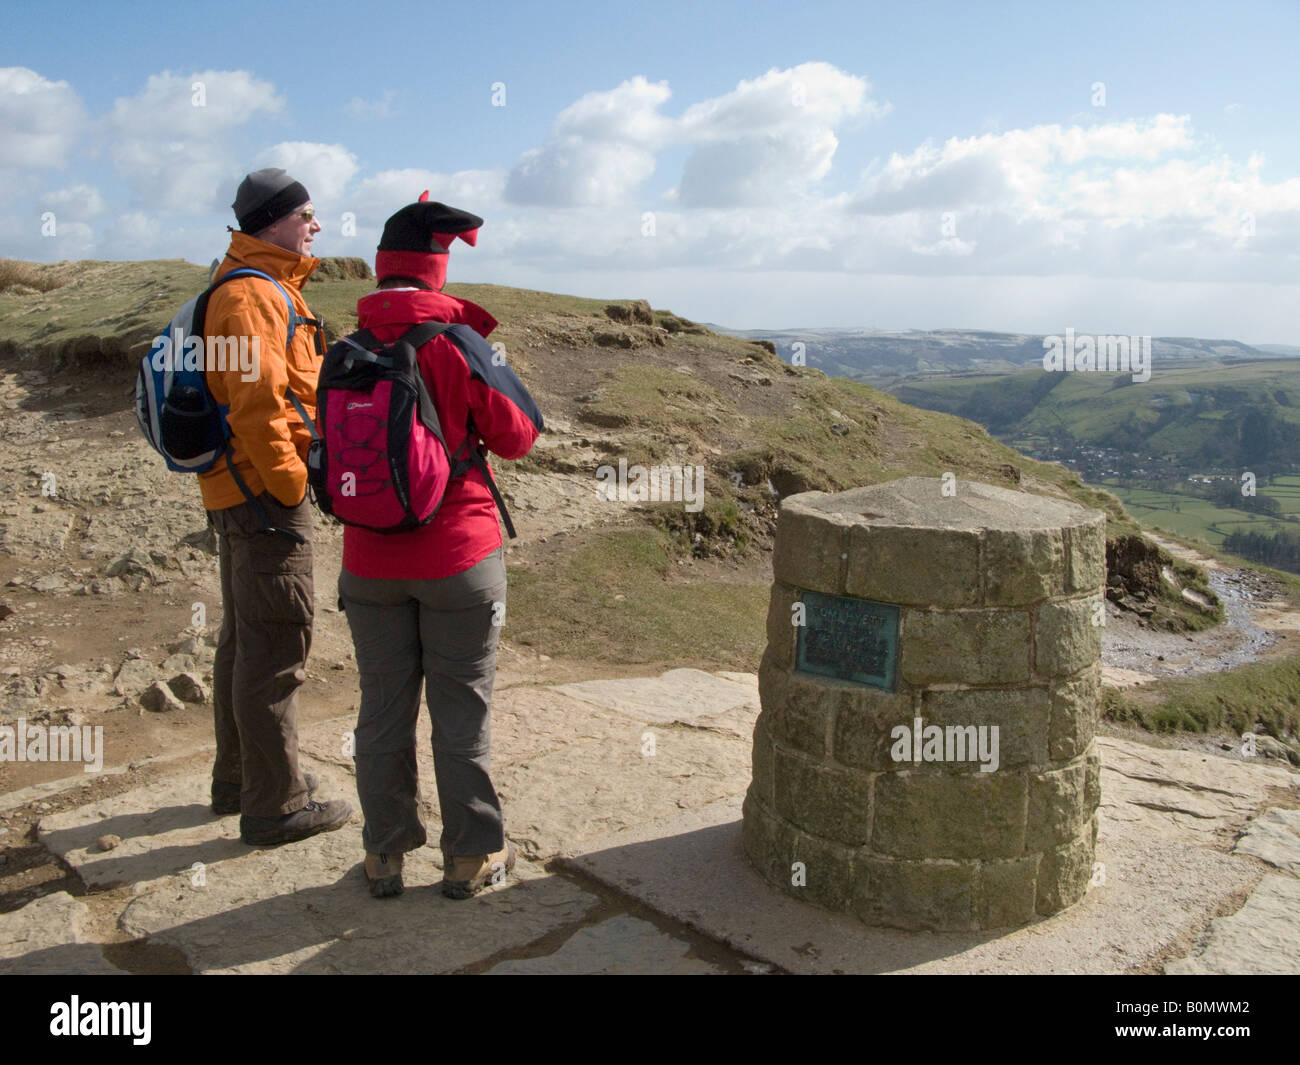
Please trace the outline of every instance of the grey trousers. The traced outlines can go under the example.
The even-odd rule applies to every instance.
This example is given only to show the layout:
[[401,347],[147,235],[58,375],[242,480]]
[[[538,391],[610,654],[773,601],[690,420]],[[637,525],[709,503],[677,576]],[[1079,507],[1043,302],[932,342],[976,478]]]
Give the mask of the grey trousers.
[[261,531],[261,521],[249,503],[207,513],[218,537],[223,616],[214,665],[213,698],[216,747],[213,780],[240,786],[243,815],[272,818],[300,810],[308,800],[307,786],[300,771],[296,717],[298,689],[306,679],[305,666],[311,645],[313,620],[312,515],[308,501],[286,508],[267,492],[258,497],[272,525],[295,531],[306,540],[303,545]]
[[490,710],[500,626],[505,610],[506,574],[501,548],[468,570],[450,577],[430,580],[369,579],[342,571],[338,590],[353,637],[361,685],[361,702],[355,734],[356,781],[364,819],[363,844],[368,853],[397,855],[424,845],[428,839],[418,806],[415,740],[422,682],[431,714],[434,769],[443,825],[440,843],[445,855],[470,856],[494,853],[504,848],[504,823],[500,802],[490,777]]

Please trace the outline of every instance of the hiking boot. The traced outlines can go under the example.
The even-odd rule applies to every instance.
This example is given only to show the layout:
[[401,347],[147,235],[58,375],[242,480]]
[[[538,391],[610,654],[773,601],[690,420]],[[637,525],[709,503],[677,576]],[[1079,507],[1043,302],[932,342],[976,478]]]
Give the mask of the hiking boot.
[[240,822],[241,837],[246,844],[258,846],[270,846],[301,840],[322,832],[331,831],[341,827],[347,822],[352,812],[350,804],[343,800],[333,800],[323,803],[310,800],[301,810],[277,817],[255,817],[243,815]]
[[442,894],[449,899],[469,899],[491,884],[501,883],[513,868],[516,860],[516,853],[513,844],[507,841],[504,849],[493,854],[472,856],[451,856],[444,853],[444,878],[442,882]]
[[[224,816],[241,812],[240,785],[213,780],[211,794],[212,798],[211,809],[215,815]],[[319,786],[319,779],[313,774],[304,772],[303,776],[307,787],[309,797],[315,793]]]
[[372,854],[366,852],[364,866],[364,870],[371,895],[376,898],[393,897],[401,894],[404,889],[402,878],[403,855]]

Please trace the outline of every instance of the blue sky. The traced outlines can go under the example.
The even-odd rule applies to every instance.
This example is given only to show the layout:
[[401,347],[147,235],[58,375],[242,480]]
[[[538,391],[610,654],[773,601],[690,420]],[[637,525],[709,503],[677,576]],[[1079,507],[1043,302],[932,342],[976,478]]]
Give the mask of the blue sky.
[[7,11],[0,62],[0,254],[32,259],[184,257],[204,264],[224,249],[234,187],[248,169],[281,164],[306,184],[326,226],[316,253],[370,256],[385,217],[429,186],[436,198],[486,217],[478,248],[455,248],[449,276],[603,297],[642,297],[691,317],[739,327],[852,326],[1183,334],[1300,344],[1294,313],[1300,289],[1299,5],[1037,4],[479,4],[296,5],[234,2],[214,6],[69,4]]

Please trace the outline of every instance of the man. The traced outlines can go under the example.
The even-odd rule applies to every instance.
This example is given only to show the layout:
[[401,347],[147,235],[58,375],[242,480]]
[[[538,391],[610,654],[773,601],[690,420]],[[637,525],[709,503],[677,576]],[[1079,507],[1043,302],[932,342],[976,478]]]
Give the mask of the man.
[[[490,712],[500,625],[505,612],[506,578],[500,528],[486,464],[453,478],[432,522],[404,533],[382,534],[354,526],[345,527],[339,591],[355,645],[362,697],[355,734],[357,787],[364,817],[365,874],[372,896],[389,897],[402,893],[403,854],[426,844],[417,796],[416,729],[423,686],[431,713],[434,769],[442,822],[443,895],[466,900],[511,872],[516,850],[505,837],[503,810],[490,775]],[[376,258],[377,291],[358,301],[359,324],[382,343],[391,343],[416,324],[431,321],[453,323],[452,332],[438,335],[419,349],[418,363],[436,407],[449,452],[459,455],[462,444],[479,445],[512,460],[528,453],[543,426],[541,413],[522,383],[485,340],[497,323],[482,307],[443,293],[450,247],[456,237],[474,246],[482,218],[426,199],[428,193],[387,220]]]
[[228,407],[229,442],[225,460],[199,478],[203,501],[218,538],[224,616],[213,669],[216,748],[211,802],[215,813],[241,813],[241,837],[257,846],[285,843],[343,826],[352,810],[345,801],[316,802],[309,797],[315,782],[299,771],[295,694],[304,680],[314,612],[311,541],[313,519],[306,498],[306,457],[311,435],[291,397],[296,396],[309,416],[315,416],[315,384],[324,347],[320,323],[312,319],[300,289],[320,261],[310,256],[313,239],[321,229],[306,189],[280,168],[250,173],[239,186],[233,207],[239,226],[214,280],[239,267],[251,267],[274,278],[293,302],[293,312],[275,284],[258,277],[238,277],[213,291],[206,310],[205,337],[246,341],[253,358],[253,371],[229,359],[226,368],[206,370],[208,386],[218,404]]

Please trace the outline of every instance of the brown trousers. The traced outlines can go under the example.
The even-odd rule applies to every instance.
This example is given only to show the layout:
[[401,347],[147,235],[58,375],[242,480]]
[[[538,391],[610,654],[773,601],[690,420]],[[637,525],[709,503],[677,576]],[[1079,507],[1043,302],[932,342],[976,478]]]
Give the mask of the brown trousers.
[[297,532],[306,542],[300,545],[283,536],[263,533],[260,519],[250,503],[207,513],[218,538],[223,617],[215,658],[213,692],[216,746],[213,780],[240,785],[241,811],[245,816],[272,817],[295,812],[305,805],[309,795],[299,767],[295,693],[306,678],[305,666],[310,648],[314,606],[312,567],[312,515],[308,501],[287,508],[265,491],[259,499],[272,526]]

